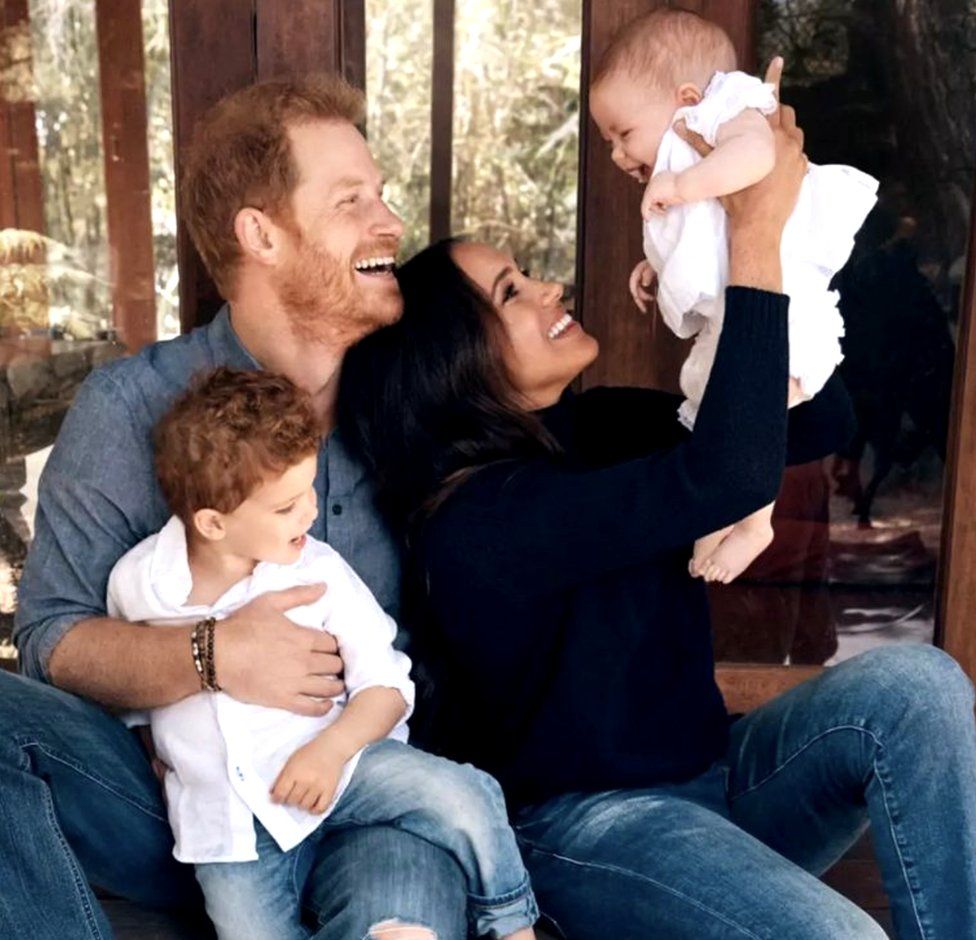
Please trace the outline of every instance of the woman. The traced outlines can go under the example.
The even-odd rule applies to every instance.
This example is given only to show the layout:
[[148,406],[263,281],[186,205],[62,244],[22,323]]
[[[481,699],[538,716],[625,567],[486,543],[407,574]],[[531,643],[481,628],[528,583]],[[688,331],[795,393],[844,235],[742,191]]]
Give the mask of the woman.
[[519,272],[510,257],[483,244],[443,243],[423,251],[400,271],[406,311],[400,323],[367,339],[345,360],[342,399],[344,427],[378,478],[380,497],[410,546],[419,660],[435,680],[429,746],[494,773],[504,788],[541,906],[569,938],[879,938],[885,935],[871,919],[816,879],[871,824],[900,939],[976,937],[976,765],[971,686],[951,659],[931,647],[886,648],[847,662],[732,723],[714,681],[705,591],[686,569],[692,541],[775,499],[785,459],[806,461],[834,450],[851,432],[847,399],[835,378],[813,401],[785,414],[787,299],[780,295],[779,240],[803,174],[802,138],[787,107],[775,125],[778,159],[771,177],[729,200],[730,282],[722,341],[693,437],[675,421],[676,397],[640,389],[598,389],[573,397],[565,389],[597,353],[597,343],[561,308],[561,289]]

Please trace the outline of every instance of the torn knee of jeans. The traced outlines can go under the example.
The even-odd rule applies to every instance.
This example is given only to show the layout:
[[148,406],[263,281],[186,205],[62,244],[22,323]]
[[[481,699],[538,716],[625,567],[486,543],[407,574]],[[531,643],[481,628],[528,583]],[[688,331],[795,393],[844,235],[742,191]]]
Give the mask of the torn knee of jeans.
[[405,923],[397,919],[391,919],[372,925],[370,928],[366,940],[438,940],[435,932],[421,925]]

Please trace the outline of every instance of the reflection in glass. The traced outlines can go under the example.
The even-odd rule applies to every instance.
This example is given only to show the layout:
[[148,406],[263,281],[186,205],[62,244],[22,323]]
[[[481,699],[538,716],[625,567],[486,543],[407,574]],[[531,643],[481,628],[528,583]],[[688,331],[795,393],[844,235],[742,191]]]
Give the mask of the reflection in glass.
[[834,662],[881,642],[932,641],[945,457],[952,377],[976,154],[976,12],[970,3],[904,5],[868,0],[766,0],[761,4],[760,59],[783,54],[787,65],[782,98],[796,108],[811,160],[854,164],[881,180],[879,203],[860,233],[853,256],[835,282],[846,327],[842,373],[853,400],[860,430],[854,442],[830,460],[788,470],[777,506],[776,543],[739,584],[712,592],[718,654],[724,660],[811,663]]

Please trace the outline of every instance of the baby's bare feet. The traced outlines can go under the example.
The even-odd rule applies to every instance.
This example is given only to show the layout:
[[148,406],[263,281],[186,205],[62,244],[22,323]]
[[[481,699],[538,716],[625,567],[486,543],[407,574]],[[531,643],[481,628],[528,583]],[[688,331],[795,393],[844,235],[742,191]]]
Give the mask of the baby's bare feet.
[[692,577],[704,577],[706,563],[719,547],[727,536],[731,532],[733,527],[729,526],[697,539],[694,545],[693,555],[689,563],[689,572]]
[[748,524],[740,522],[733,527],[715,551],[702,565],[702,576],[706,582],[716,581],[725,584],[729,583],[740,575],[769,545],[773,538],[773,531],[768,522],[760,522],[750,519]]

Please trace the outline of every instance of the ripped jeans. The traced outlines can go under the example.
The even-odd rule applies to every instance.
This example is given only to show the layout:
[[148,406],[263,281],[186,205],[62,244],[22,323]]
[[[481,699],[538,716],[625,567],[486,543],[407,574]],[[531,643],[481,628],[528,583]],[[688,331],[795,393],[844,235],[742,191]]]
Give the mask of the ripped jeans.
[[[147,906],[183,909],[198,920],[202,902],[192,867],[174,861],[173,840],[157,780],[139,740],[120,721],[92,703],[51,686],[0,670],[0,937],[39,940],[111,940],[112,928],[88,884],[96,884],[113,894]],[[419,837],[386,825],[328,831],[303,861],[309,867],[301,904],[313,940],[404,940],[392,932],[392,923],[418,926],[408,940],[428,936],[442,940],[464,940],[467,934],[465,885],[459,865],[446,852]]]
[[[387,738],[366,748],[348,786],[330,815],[299,845],[284,853],[256,819],[258,860],[253,861],[206,863],[194,867],[205,896],[207,911],[221,940],[307,940],[312,934],[301,922],[301,896],[317,843],[331,830],[384,823],[409,832],[446,850],[459,863],[467,884],[469,914],[474,934],[501,938],[536,923],[538,911],[513,833],[509,827],[502,792],[493,778],[469,765],[460,765]],[[389,862],[380,856],[373,862],[381,866]]]

